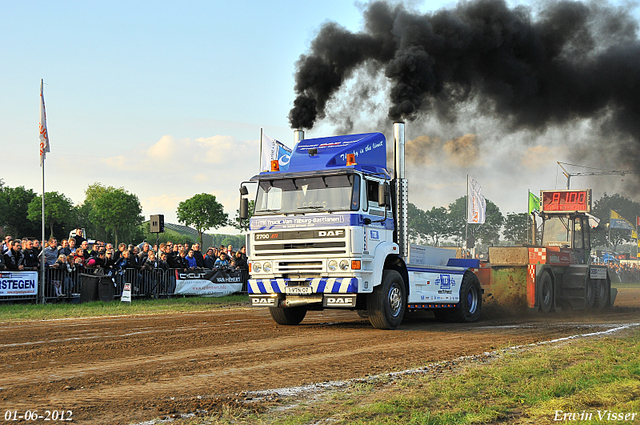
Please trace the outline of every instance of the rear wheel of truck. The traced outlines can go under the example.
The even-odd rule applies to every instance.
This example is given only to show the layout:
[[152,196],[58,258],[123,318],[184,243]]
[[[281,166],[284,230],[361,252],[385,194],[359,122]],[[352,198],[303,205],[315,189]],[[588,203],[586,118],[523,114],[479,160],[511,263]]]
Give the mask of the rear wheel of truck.
[[542,312],[546,314],[550,312],[553,306],[553,281],[548,271],[543,271],[540,282],[540,294],[539,307]]
[[298,307],[290,307],[286,308],[270,307],[269,310],[272,317],[275,322],[282,325],[296,325],[300,323],[304,318],[308,309],[304,306],[300,306]]
[[435,309],[434,313],[437,320],[448,322],[464,322],[466,323],[478,321],[481,315],[482,299],[482,291],[477,276],[470,272],[466,272],[463,278],[460,290],[460,301],[456,308]]
[[401,324],[406,308],[406,294],[404,282],[400,273],[394,270],[386,270],[383,274],[382,284],[375,287],[373,291],[367,298],[367,312],[369,320],[374,328],[391,330],[396,328]]
[[594,307],[595,299],[596,299],[597,285],[596,280],[588,279],[586,283],[585,294],[585,308],[590,309]]
[[602,279],[595,280],[595,292],[594,309],[603,309],[609,306],[610,295],[611,289],[611,285],[608,275],[606,280]]

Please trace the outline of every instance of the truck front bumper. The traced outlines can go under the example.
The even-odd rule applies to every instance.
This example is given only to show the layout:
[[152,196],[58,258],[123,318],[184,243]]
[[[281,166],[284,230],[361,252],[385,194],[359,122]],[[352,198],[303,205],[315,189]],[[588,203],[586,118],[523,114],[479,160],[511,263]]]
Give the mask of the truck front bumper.
[[307,279],[301,286],[298,280],[295,286],[289,286],[290,279],[248,279],[248,291],[252,306],[279,307],[292,307],[313,304],[322,304],[322,307],[333,308],[354,308],[356,303],[359,279],[354,277],[348,278],[323,278]]

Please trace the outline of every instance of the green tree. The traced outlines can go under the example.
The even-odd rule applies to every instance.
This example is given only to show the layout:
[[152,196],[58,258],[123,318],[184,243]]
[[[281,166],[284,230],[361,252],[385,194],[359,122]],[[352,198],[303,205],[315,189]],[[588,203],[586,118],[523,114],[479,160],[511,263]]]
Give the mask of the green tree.
[[87,190],[87,200],[92,206],[92,211],[89,215],[99,221],[105,229],[113,232],[115,242],[117,245],[121,236],[133,242],[137,238],[142,239],[142,233],[140,226],[144,220],[140,203],[137,196],[128,192],[123,188],[104,187],[97,183]]
[[[484,224],[468,224],[468,235],[474,237],[486,245],[497,244],[500,238],[500,231],[504,222],[504,218],[498,206],[488,199],[486,199],[486,211]],[[455,236],[460,243],[465,237],[466,223],[467,198],[464,196],[459,198],[449,205],[449,213],[452,231],[450,236]]]
[[[633,201],[629,198],[617,194],[609,195],[605,192],[601,198],[593,203],[592,214],[601,220],[600,226],[610,222],[611,210],[613,210],[629,221],[633,226],[636,216],[640,216],[640,203]],[[620,229],[611,229],[610,232],[592,232],[593,246],[607,246],[611,245],[614,250],[620,245],[631,240],[629,231]],[[606,242],[610,236],[610,244]]]
[[41,226],[27,219],[29,203],[37,196],[32,189],[25,189],[24,185],[14,188],[8,187],[3,184],[0,188],[0,208],[2,208],[2,213],[0,216],[0,225],[4,225],[14,238],[27,236],[32,237],[38,237],[41,233]]
[[[45,230],[48,225],[50,237],[54,237],[54,227],[59,224],[58,232],[64,237],[63,233],[67,230],[65,226],[70,223],[73,216],[73,202],[63,194],[56,192],[45,192]],[[28,213],[27,218],[32,221],[37,223],[41,223],[42,217],[42,196],[37,196],[28,204]]]
[[225,213],[222,205],[218,203],[214,195],[204,193],[195,195],[191,198],[179,203],[177,210],[177,217],[179,222],[187,226],[191,226],[197,230],[199,236],[200,244],[202,244],[202,235],[204,231],[213,228],[218,228],[228,224],[228,215]]
[[527,213],[508,213],[504,223],[503,233],[505,240],[515,244],[523,244],[530,243],[529,238],[529,233],[532,221],[531,216]]
[[409,202],[408,215],[408,223],[410,239],[414,240],[435,246],[439,246],[442,241],[451,235],[451,221],[446,207],[432,207],[431,210],[425,211],[418,208],[413,204]]

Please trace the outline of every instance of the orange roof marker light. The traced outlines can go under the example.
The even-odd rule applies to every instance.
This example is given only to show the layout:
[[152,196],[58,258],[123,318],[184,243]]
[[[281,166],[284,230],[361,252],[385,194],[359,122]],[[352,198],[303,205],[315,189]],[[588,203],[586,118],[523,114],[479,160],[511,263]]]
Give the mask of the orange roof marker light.
[[355,154],[353,153],[349,153],[348,155],[347,153],[346,164],[348,166],[356,165],[355,156]]
[[271,172],[278,172],[279,170],[279,161],[277,160],[272,160],[271,163]]

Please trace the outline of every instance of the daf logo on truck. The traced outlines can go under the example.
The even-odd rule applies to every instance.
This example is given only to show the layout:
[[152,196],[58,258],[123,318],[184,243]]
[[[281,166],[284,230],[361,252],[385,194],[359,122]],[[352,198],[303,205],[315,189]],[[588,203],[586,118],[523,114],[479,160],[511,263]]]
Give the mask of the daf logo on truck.
[[345,231],[342,229],[338,229],[338,230],[318,231],[318,237],[342,237],[345,235]]

